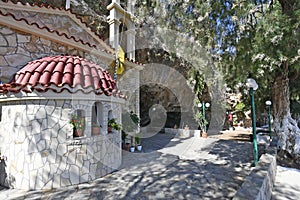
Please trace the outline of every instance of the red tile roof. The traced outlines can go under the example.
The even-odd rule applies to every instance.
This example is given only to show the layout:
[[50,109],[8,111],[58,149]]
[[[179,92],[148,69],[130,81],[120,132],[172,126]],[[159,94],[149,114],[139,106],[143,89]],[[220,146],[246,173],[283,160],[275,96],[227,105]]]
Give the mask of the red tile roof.
[[69,91],[71,93],[75,93],[80,90],[85,93],[93,92],[97,95],[104,94],[108,96],[114,95],[122,98],[126,98],[117,90],[117,86],[115,80],[113,80],[108,71],[104,70],[98,65],[77,56],[50,56],[27,63],[27,65],[17,72],[10,84],[0,84],[0,93],[9,93],[7,92],[17,93],[22,91],[28,93],[32,92],[35,90],[39,92],[46,92],[49,90],[59,93],[65,90]]

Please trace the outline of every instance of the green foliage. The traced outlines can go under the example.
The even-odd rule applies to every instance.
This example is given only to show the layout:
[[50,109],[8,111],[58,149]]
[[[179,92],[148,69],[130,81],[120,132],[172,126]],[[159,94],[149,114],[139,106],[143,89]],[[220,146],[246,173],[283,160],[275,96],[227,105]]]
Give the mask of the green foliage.
[[83,117],[79,117],[75,114],[73,114],[71,119],[70,122],[70,123],[73,127],[74,128],[77,130],[84,130],[85,128],[85,119]]
[[122,120],[123,130],[126,132],[132,132],[137,130],[139,126],[140,120],[139,116],[135,113],[132,111],[129,112],[125,111],[123,112],[122,113]]
[[108,127],[112,127],[112,129],[114,129],[118,131],[122,129],[122,126],[121,125],[117,123],[115,118],[113,118],[109,120],[108,123]]
[[242,102],[238,102],[240,103],[237,103],[235,107],[235,111],[241,111],[245,108],[245,104]]
[[209,123],[207,121],[200,110],[196,110],[194,116],[195,121],[197,122],[199,127],[200,127],[201,130],[205,130],[205,126]]
[[141,143],[141,133],[139,133],[135,135],[135,141],[137,145],[140,145]]

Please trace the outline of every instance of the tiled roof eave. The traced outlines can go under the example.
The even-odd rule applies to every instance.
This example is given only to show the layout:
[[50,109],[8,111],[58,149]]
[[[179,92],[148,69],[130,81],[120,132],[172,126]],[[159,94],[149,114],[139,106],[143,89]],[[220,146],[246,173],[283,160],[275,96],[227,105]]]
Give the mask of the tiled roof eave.
[[22,92],[29,93],[35,92],[44,93],[51,91],[57,93],[63,93],[65,92],[74,94],[80,91],[85,94],[93,93],[94,95],[113,96],[121,98],[127,98],[118,90],[116,82],[111,76],[108,71],[105,70],[98,65],[89,61],[88,60],[77,56],[58,55],[56,56],[49,56],[29,62],[15,74],[14,78],[10,83],[4,84],[0,84],[0,93],[4,94],[11,93],[18,93]]
[[5,94],[1,94],[0,97],[0,102],[20,101],[25,100],[34,100],[49,99],[64,100],[68,100],[68,99],[72,100],[76,99],[77,100],[92,100],[103,101],[119,103],[125,103],[126,100],[123,98],[119,98],[112,95],[111,96],[101,95],[96,95],[93,93],[84,93],[80,90],[75,93],[71,93],[67,92],[57,93],[51,90],[46,93],[35,91],[28,93],[22,91],[18,93],[13,93],[9,92]]

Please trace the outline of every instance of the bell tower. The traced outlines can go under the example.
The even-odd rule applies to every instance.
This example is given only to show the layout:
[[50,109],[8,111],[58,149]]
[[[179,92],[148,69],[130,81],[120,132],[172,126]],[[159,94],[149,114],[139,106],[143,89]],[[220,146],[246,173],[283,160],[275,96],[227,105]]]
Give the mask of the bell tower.
[[119,45],[122,47],[126,54],[126,57],[130,59],[135,60],[135,26],[133,21],[134,11],[134,4],[132,0],[128,0],[128,2],[126,8],[122,6],[121,7],[120,0],[112,0],[112,3],[107,6],[107,8],[110,12],[110,13],[107,19],[108,19],[109,27],[109,44],[116,50],[117,50]]

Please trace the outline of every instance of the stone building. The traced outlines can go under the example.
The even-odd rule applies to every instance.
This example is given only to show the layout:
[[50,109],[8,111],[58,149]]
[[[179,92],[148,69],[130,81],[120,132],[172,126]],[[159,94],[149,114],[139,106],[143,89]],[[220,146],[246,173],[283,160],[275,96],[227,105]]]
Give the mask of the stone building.
[[[139,72],[143,67],[134,61],[134,48],[126,44],[131,51],[129,55],[131,60],[125,60],[125,74],[121,85],[113,79],[106,69],[116,58],[114,48],[105,42],[74,14],[69,10],[52,7],[0,1],[0,76],[2,84],[0,86],[0,106],[1,111],[0,132],[0,153],[8,158],[0,164],[0,184],[5,186],[23,189],[47,189],[68,186],[90,181],[109,173],[118,168],[121,163],[121,134],[118,130],[108,134],[107,129],[107,123],[109,119],[114,118],[121,124],[121,113],[124,108],[139,112],[139,92],[131,89],[139,86]],[[71,123],[73,115],[83,122],[83,135],[76,135]],[[132,17],[129,12],[124,11],[125,16],[112,19],[116,24],[119,19],[126,19]],[[111,12],[120,8],[117,1],[113,1],[109,8]],[[96,133],[92,133],[92,124],[96,124],[101,130]],[[124,97],[128,96],[127,102]]]

